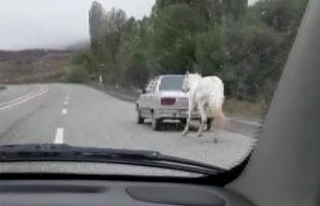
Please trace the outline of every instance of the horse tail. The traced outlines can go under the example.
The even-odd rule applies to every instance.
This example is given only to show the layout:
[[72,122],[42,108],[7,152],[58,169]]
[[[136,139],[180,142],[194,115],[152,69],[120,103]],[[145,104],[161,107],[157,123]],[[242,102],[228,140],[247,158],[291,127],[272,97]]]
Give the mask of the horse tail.
[[224,97],[220,97],[218,98],[211,98],[210,102],[210,109],[211,115],[213,118],[213,126],[216,127],[220,128],[224,128],[226,120],[226,118],[223,112],[223,109]]

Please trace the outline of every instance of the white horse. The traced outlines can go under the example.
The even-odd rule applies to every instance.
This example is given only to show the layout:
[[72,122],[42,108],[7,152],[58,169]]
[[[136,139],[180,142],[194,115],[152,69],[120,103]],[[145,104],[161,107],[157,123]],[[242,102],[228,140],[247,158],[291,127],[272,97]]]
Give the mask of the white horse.
[[[215,76],[211,76],[203,77],[198,73],[194,74],[189,74],[188,71],[185,76],[182,88],[184,91],[189,93],[188,116],[185,128],[183,132],[184,137],[188,133],[190,124],[192,111],[197,107],[199,111],[201,118],[201,124],[198,131],[197,135],[202,137],[202,132],[205,125],[209,115],[214,119],[212,123],[214,127],[221,127],[224,120],[224,116],[222,108],[224,101],[224,86],[222,81],[219,77]],[[215,143],[217,140],[215,137]]]

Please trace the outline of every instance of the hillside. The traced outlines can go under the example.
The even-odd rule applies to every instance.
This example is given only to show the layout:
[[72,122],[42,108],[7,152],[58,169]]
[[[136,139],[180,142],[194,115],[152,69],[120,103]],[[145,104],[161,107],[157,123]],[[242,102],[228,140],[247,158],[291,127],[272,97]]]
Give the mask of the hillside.
[[35,50],[9,51],[0,51],[0,82],[8,84],[19,83],[29,83],[46,82],[55,81],[65,74],[64,66],[69,63],[72,57],[73,52],[67,51],[51,50],[37,49]]

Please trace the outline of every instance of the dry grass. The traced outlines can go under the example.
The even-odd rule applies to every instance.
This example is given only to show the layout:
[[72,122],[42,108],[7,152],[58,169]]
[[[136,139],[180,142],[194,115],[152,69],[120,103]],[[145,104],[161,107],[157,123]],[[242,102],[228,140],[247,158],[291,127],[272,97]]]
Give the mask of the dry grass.
[[239,100],[235,98],[230,98],[225,101],[224,107],[224,111],[228,114],[249,118],[260,118],[262,114],[263,110],[263,103],[258,103],[250,102],[242,100]]
[[73,53],[61,51],[29,50],[24,51],[17,51],[11,52],[7,51],[0,51],[0,82],[11,84],[18,83],[31,83],[46,82],[57,81],[64,73],[63,67],[69,63]]

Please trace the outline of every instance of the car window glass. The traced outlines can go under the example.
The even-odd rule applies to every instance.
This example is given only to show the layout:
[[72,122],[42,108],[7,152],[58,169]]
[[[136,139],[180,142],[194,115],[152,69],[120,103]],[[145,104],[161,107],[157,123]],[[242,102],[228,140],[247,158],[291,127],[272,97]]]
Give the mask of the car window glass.
[[181,91],[182,89],[182,85],[184,78],[184,76],[180,75],[182,76],[167,76],[162,78],[161,81],[160,85],[159,90],[164,90],[177,91]]
[[228,169],[238,164],[248,155],[256,141],[256,134],[262,128],[264,116],[269,106],[300,24],[308,0],[148,0],[143,1],[123,0],[119,1],[99,0],[27,0],[0,0],[0,145],[49,144],[67,144],[72,146],[114,148],[137,150],[150,150],[177,157],[189,159]]

